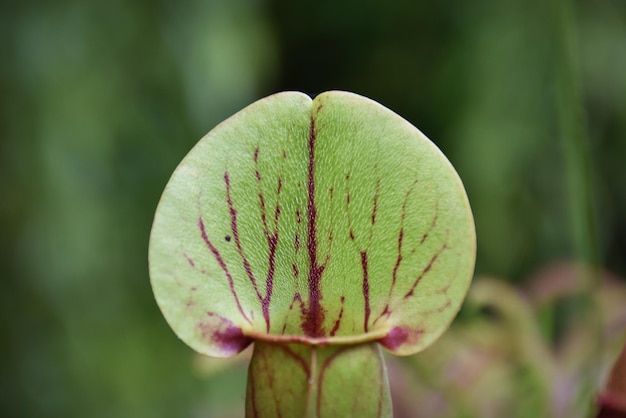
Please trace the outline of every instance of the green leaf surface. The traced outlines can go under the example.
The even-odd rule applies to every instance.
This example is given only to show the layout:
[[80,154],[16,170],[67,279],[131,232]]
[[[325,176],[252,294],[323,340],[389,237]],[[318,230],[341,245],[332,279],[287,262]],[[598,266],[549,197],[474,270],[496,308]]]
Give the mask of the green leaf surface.
[[379,341],[391,352],[403,355],[421,351],[445,330],[457,312],[470,283],[475,260],[475,232],[470,208],[460,179],[440,150],[411,124],[378,103],[351,93],[334,91],[321,94],[313,100],[299,92],[280,93],[255,102],[215,128],[196,145],[176,169],[163,194],[155,216],[150,242],[150,274],[157,302],[177,335],[200,353],[223,358],[239,352],[253,340],[290,343],[337,344]]
[[391,399],[384,360],[378,344],[373,343],[350,346],[341,345],[313,346],[302,344],[280,344],[256,342],[248,373],[248,383],[246,401],[246,417],[260,417],[361,418],[383,418],[392,416]]

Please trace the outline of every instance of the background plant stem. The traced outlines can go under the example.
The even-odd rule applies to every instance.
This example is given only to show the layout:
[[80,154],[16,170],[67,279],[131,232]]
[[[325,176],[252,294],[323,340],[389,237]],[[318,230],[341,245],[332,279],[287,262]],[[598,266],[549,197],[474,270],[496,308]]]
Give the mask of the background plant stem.
[[578,399],[578,405],[572,406],[572,411],[584,411],[589,409],[594,385],[598,378],[597,374],[603,337],[600,322],[599,307],[595,305],[594,296],[599,285],[599,270],[600,264],[594,207],[592,168],[592,159],[588,138],[581,80],[575,12],[571,0],[554,0],[552,4],[554,13],[554,63],[558,126],[558,130],[563,150],[568,204],[568,212],[574,258],[592,268],[582,268],[578,276],[580,294],[569,299],[564,306],[568,324],[576,324],[587,336],[587,347],[581,350],[579,369],[582,385]]

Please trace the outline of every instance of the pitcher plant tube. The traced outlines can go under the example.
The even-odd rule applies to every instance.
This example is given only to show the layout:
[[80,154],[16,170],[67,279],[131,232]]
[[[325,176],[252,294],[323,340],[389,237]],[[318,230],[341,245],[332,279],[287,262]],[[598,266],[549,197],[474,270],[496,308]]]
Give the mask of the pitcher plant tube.
[[247,417],[391,417],[391,401],[381,346],[395,355],[413,355],[428,346],[444,332],[458,311],[473,275],[476,246],[473,218],[465,191],[458,175],[440,150],[415,127],[382,105],[353,93],[330,91],[313,98],[298,92],[282,92],[255,102],[216,127],[198,142],[175,170],[164,191],[156,211],[150,239],[149,260],[151,280],[157,303],[176,334],[197,352],[214,357],[231,357],[255,342],[248,373],[246,413]]

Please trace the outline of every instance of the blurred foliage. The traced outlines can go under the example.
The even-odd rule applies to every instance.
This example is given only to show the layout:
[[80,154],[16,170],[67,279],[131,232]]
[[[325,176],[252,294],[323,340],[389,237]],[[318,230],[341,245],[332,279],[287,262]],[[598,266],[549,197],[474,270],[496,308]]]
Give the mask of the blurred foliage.
[[[476,218],[478,241],[477,272],[520,280],[546,261],[575,256],[555,94],[560,75],[556,62],[558,22],[552,2],[504,0],[434,2],[350,0],[322,0],[312,3],[283,0],[194,0],[184,3],[141,1],[80,2],[75,0],[6,2],[0,3],[0,220],[1,334],[0,415],[15,417],[126,417],[217,416],[243,404],[245,373],[221,373],[211,380],[194,374],[192,353],[170,330],[155,305],[147,276],[147,244],[153,211],[171,171],[196,141],[216,124],[254,100],[279,90],[294,89],[314,94],[331,89],[351,90],[379,101],[417,125],[443,149],[464,179]],[[574,3],[580,80],[582,87],[585,126],[594,169],[592,179],[600,255],[605,265],[623,277],[626,273],[626,195],[623,159],[626,154],[626,4],[615,0]]]
[[610,370],[626,340],[626,286],[623,281],[607,272],[602,273],[601,285],[594,294],[601,312],[598,334],[601,340],[597,374],[592,382],[581,364],[589,362],[588,348],[598,345],[589,336],[585,328],[578,326],[565,327],[556,335],[546,335],[541,328],[541,318],[546,308],[579,291],[581,267],[570,263],[555,263],[544,267],[526,279],[524,286],[514,285],[503,280],[483,276],[476,278],[467,297],[464,308],[450,330],[421,354],[403,359],[402,363],[389,358],[390,369],[397,379],[392,379],[392,396],[395,395],[396,418],[436,417],[441,418],[558,417],[579,418],[591,416],[586,412],[595,400],[589,398],[589,386],[596,398],[606,383]]

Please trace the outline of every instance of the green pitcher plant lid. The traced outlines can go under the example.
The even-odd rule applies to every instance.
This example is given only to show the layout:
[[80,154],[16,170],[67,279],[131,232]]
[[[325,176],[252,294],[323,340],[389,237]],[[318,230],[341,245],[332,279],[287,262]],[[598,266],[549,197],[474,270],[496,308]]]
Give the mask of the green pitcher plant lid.
[[473,217],[462,182],[445,156],[424,134],[394,112],[371,100],[349,92],[329,91],[312,98],[300,92],[282,92],[257,101],[220,124],[199,141],[174,171],[158,204],[150,237],[149,264],[152,287],[159,307],[176,334],[196,351],[214,357],[231,357],[255,340],[316,345],[349,344],[377,341],[393,354],[406,355],[421,351],[441,335],[457,313],[470,284],[474,268],[476,245]]

